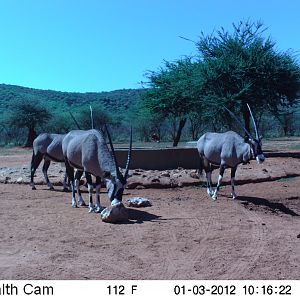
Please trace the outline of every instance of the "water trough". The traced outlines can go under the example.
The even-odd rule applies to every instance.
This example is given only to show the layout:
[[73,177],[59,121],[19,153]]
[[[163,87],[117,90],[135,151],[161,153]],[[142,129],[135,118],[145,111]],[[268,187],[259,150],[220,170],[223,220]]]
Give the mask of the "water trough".
[[[176,169],[180,167],[186,169],[197,169],[199,166],[199,156],[196,148],[179,148],[175,147],[173,148],[163,148],[159,149],[155,148],[136,148],[132,149],[132,158],[131,162],[130,169],[157,170],[161,170]],[[121,168],[124,168],[127,160],[127,153],[128,149],[116,149],[116,157]]]

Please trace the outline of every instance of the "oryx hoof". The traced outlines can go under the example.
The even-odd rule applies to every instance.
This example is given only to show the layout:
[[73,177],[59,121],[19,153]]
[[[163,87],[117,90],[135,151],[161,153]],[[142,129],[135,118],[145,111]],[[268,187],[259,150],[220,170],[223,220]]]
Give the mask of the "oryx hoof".
[[101,206],[97,206],[94,208],[94,212],[97,213],[101,213],[101,211],[105,208]]
[[89,207],[89,213],[91,213],[96,212],[94,207]]
[[51,186],[50,185],[49,190],[54,190],[54,188],[55,187]]
[[34,186],[32,186],[32,190],[36,190],[36,187]]
[[214,193],[211,198],[212,198],[213,201],[217,200],[217,194]]
[[231,193],[231,196],[233,200],[237,199],[237,197],[236,193],[232,192],[234,193]]
[[215,192],[210,191],[212,190],[207,189],[207,193],[209,197],[212,197],[214,193]]
[[77,204],[75,199],[73,197],[72,202],[72,208],[77,208]]

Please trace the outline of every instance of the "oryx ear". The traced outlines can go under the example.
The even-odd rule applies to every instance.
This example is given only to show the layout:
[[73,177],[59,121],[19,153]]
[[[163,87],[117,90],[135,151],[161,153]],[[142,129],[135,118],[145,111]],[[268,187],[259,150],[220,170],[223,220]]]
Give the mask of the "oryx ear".
[[247,143],[251,140],[250,139],[248,135],[245,135],[244,138],[244,142]]

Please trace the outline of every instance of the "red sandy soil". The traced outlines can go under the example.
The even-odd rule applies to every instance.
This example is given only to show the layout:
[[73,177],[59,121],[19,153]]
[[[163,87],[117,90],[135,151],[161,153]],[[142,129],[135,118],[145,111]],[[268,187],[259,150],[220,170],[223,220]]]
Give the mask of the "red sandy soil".
[[[152,206],[144,208],[128,208],[130,221],[122,224],[111,224],[102,222],[99,214],[89,213],[87,207],[71,208],[71,194],[62,192],[60,186],[55,187],[55,191],[49,191],[46,185],[37,185],[37,190],[33,192],[27,184],[0,184],[0,279],[168,279],[300,279],[300,177],[296,176],[267,182],[239,184],[236,188],[239,197],[236,201],[229,198],[230,186],[224,186],[217,201],[209,199],[204,188],[197,186],[163,189],[131,189],[125,191],[123,203],[127,206],[127,199],[136,196],[146,197],[152,202]],[[27,165],[31,155],[22,153],[17,155],[1,157],[0,167]],[[299,164],[299,159],[277,158],[276,163],[277,167],[272,170],[272,164],[267,165],[268,172],[277,172],[280,168],[293,169]],[[102,205],[107,206],[108,202],[105,189],[101,189]],[[85,192],[83,196],[87,201],[88,196]],[[241,171],[238,176],[243,176]]]

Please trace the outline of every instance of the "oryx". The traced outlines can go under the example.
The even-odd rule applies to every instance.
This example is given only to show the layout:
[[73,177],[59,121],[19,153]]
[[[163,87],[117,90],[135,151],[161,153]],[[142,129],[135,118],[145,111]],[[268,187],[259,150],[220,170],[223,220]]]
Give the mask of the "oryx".
[[[50,189],[53,189],[53,186],[48,177],[47,171],[50,165],[50,161],[60,162],[64,163],[64,158],[62,150],[62,141],[66,134],[64,134],[40,133],[33,143],[33,151],[31,163],[31,178],[30,185],[34,191],[36,189],[34,183],[34,175],[36,170],[44,158],[44,164],[42,170],[47,184]],[[64,191],[68,191],[67,184],[67,177],[65,173],[64,183],[63,181],[63,187]]]
[[[84,205],[84,202],[81,196],[79,188],[79,179],[84,171],[88,185],[89,197],[89,212],[95,211],[99,213],[102,209],[100,202],[100,197],[101,179],[105,181],[108,194],[112,206],[121,203],[123,193],[127,180],[131,156],[132,144],[132,129],[130,135],[130,141],[126,166],[124,175],[121,174],[116,158],[111,138],[107,128],[105,126],[111,149],[111,152],[110,152],[104,137],[102,133],[94,129],[83,131],[85,130],[74,130],[69,132],[64,138],[62,144],[63,153],[65,160],[67,174],[70,179],[72,188],[72,207],[77,207],[77,202],[75,196],[75,188],[77,191],[80,205]],[[94,208],[92,199],[93,187],[91,175],[96,176],[96,205]],[[77,170],[74,177],[74,169],[78,169]]]
[[[49,180],[47,172],[51,161],[64,163],[65,161],[64,156],[62,150],[62,141],[66,134],[42,133],[33,141],[33,153],[31,163],[31,180],[30,185],[34,191],[36,189],[34,183],[34,174],[40,163],[44,158],[44,164],[42,170],[48,187],[52,190],[54,189],[52,184]],[[65,174],[63,185],[63,191],[69,191],[68,184],[69,186],[69,180],[66,173]],[[70,110],[69,113],[73,120],[79,130],[81,129],[79,124]],[[90,105],[91,119],[91,123],[93,129],[94,127],[94,122],[92,108]]]
[[[223,133],[216,133],[208,132],[201,136],[197,143],[197,147],[200,157],[200,166],[199,170],[200,174],[205,170],[207,182],[207,194],[214,199],[217,199],[217,195],[221,184],[225,168],[231,168],[231,185],[232,189],[231,194],[234,200],[237,196],[234,187],[235,174],[238,165],[242,163],[248,163],[251,159],[256,159],[258,163],[262,163],[265,159],[262,149],[261,135],[259,136],[255,121],[249,105],[247,104],[254,127],[256,136],[255,138],[244,128],[234,114],[226,108],[226,109],[235,119],[243,129],[247,137],[243,138],[235,132],[231,131]],[[213,191],[211,178],[212,170],[216,168],[220,168],[218,182],[215,191]]]

